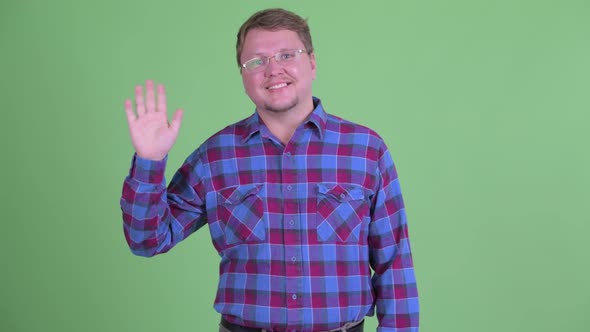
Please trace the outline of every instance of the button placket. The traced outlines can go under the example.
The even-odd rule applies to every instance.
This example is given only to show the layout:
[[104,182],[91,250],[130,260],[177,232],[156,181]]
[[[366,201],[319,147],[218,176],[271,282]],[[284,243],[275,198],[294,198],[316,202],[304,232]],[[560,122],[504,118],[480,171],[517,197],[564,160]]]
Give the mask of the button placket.
[[[300,191],[305,187],[301,184],[301,170],[296,166],[297,162],[296,150],[293,141],[286,145],[281,157],[281,174],[282,192],[284,201],[283,210],[284,226],[282,230],[285,249],[283,258],[285,262],[285,266],[287,279],[286,284],[287,312],[287,326],[296,329],[286,331],[298,331],[297,327],[302,323],[302,303],[301,297],[303,289],[300,278],[296,278],[302,274],[302,264],[301,262],[303,255],[301,251],[301,230],[299,226],[301,209],[299,197]],[[292,137],[292,141],[297,140],[297,133]]]

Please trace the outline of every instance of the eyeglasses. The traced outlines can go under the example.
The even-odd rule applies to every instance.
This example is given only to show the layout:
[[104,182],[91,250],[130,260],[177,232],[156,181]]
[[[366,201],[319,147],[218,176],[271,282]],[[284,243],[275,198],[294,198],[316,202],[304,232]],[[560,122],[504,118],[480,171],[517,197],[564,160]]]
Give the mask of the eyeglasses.
[[269,57],[267,56],[260,56],[249,60],[242,64],[242,68],[250,72],[257,72],[263,70],[270,61],[271,58],[274,58],[277,63],[281,65],[285,65],[292,62],[296,59],[298,55],[306,51],[302,49],[295,50],[284,50],[275,54],[275,55]]

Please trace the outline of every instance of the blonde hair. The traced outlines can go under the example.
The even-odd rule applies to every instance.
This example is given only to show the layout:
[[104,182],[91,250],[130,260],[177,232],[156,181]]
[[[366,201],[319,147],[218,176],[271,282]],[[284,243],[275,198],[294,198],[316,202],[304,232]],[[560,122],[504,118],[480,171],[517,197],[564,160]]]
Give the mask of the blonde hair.
[[247,34],[252,29],[261,29],[270,31],[285,30],[295,31],[304,45],[306,53],[311,54],[313,50],[312,40],[307,20],[292,12],[281,8],[272,8],[259,11],[255,13],[246,21],[242,25],[237,33],[236,54],[238,66],[241,67],[241,63],[240,59],[243,48],[243,44]]

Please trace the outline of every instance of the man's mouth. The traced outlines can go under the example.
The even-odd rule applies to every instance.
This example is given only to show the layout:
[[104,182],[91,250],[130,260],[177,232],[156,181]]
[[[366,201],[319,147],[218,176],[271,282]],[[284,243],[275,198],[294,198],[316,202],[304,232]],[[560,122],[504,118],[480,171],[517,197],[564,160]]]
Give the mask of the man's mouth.
[[267,90],[273,90],[283,88],[289,85],[289,83],[277,83],[279,84],[272,85],[268,87],[267,86]]

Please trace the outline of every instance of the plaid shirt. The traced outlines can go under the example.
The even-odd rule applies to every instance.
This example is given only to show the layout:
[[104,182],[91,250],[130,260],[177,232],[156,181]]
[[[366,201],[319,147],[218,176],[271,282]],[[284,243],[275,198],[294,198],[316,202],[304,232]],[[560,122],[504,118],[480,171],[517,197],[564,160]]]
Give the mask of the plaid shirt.
[[276,331],[323,331],[337,328],[347,322],[362,320],[367,315],[373,315],[376,306],[380,332],[418,331],[419,306],[404,205],[394,164],[385,144],[374,131],[325,113],[319,99],[314,98],[315,109],[284,146],[261,121],[257,113],[216,133],[188,157],[166,188],[165,161],[148,161],[135,156],[130,172],[124,183],[121,201],[126,239],[133,253],[144,257],[163,253],[207,223],[214,246],[221,256],[219,284],[214,306],[229,322]]

